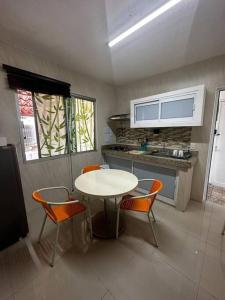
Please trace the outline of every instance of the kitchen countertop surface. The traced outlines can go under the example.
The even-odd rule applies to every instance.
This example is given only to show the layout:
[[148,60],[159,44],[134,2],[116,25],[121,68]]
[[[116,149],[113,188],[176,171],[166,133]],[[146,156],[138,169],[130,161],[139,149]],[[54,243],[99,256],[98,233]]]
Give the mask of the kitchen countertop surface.
[[[197,151],[190,152],[192,153],[192,157],[188,159],[182,159],[170,157],[165,157],[159,156],[149,155],[150,151],[147,151],[141,154],[128,153],[131,151],[114,150],[110,149],[112,147],[116,145],[105,145],[107,146],[102,146],[102,154],[105,155],[109,155],[126,159],[128,159],[136,161],[145,162],[150,164],[157,165],[167,168],[177,169],[181,169],[183,170],[188,169],[194,166],[197,160]],[[129,149],[132,150],[134,149]]]

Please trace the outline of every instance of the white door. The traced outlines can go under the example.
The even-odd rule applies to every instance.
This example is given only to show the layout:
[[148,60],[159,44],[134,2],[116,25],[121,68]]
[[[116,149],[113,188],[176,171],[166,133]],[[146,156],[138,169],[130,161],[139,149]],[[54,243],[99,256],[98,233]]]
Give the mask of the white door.
[[225,189],[225,91],[224,91],[220,93],[219,107],[217,121],[216,128],[216,132],[214,142],[212,159],[209,182],[214,185],[224,187]]

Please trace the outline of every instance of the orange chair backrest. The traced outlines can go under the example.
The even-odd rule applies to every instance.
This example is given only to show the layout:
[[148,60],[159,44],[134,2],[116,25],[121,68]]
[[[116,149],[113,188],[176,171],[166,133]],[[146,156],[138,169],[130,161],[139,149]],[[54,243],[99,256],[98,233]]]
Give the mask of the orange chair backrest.
[[57,219],[52,209],[51,208],[51,207],[47,202],[38,191],[36,191],[32,193],[32,196],[34,200],[43,206],[43,207],[54,220],[56,221]]
[[151,208],[156,198],[157,194],[161,191],[163,187],[163,183],[159,180],[158,179],[154,179],[151,187],[149,191],[150,195],[151,193],[155,193],[155,194],[149,197],[150,203],[150,211],[151,209]]
[[100,170],[101,169],[100,165],[95,164],[97,165],[91,165],[85,166],[82,170],[82,174],[92,171],[96,170]]

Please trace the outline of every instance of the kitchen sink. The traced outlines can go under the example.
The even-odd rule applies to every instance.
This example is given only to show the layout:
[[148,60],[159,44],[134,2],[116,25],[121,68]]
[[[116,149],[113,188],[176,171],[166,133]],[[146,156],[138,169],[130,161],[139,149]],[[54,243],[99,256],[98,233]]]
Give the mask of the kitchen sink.
[[185,152],[183,157],[177,157],[172,155],[174,154],[170,151],[161,151],[157,152],[153,152],[147,153],[145,154],[148,155],[158,157],[163,157],[170,158],[181,159],[185,160],[190,158],[192,156],[191,153],[187,152]]
[[146,155],[148,155],[160,157],[172,157],[172,154],[169,152],[153,152],[149,153],[146,153]]

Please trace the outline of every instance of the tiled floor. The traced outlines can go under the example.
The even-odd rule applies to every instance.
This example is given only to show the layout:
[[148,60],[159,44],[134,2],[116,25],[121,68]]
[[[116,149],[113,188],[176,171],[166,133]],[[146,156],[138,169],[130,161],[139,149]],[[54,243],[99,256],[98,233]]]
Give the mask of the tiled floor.
[[55,268],[50,268],[46,262],[51,249],[52,231],[46,233],[42,246],[34,245],[41,262],[35,257],[31,245],[22,242],[0,253],[0,300],[76,299],[89,300],[116,300],[159,300],[200,300],[225,299],[225,236],[220,235],[225,217],[225,207],[209,202],[205,205],[192,201],[184,214],[167,205],[157,202],[155,206],[155,214],[158,220],[155,226],[157,233],[160,247],[157,249],[150,244],[152,238],[150,227],[142,217],[133,215],[126,218],[127,227],[125,233],[117,240],[95,240],[91,243],[81,239],[81,228],[76,226],[74,243],[71,247],[70,224],[66,224],[61,233],[60,238],[61,251],[58,252]]
[[207,197],[209,201],[216,203],[220,205],[224,205],[225,207],[225,188],[217,186],[215,186],[211,184],[208,185],[208,190]]

